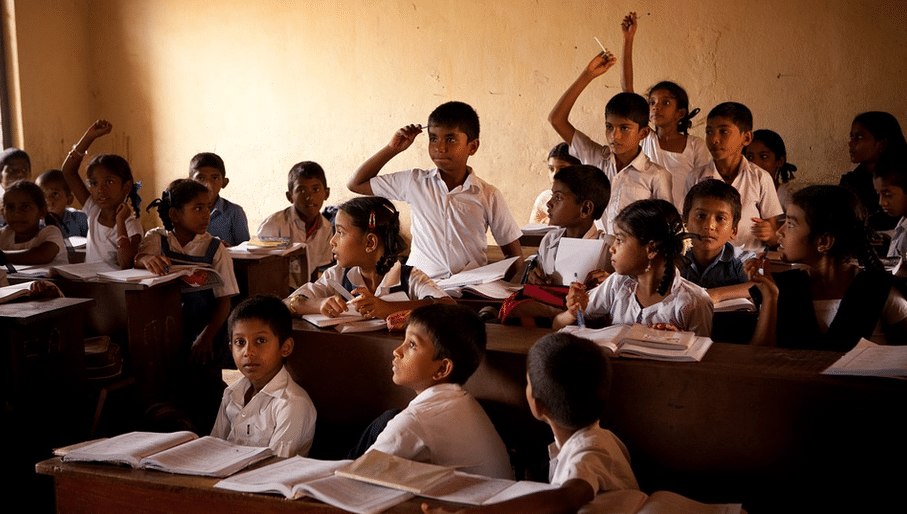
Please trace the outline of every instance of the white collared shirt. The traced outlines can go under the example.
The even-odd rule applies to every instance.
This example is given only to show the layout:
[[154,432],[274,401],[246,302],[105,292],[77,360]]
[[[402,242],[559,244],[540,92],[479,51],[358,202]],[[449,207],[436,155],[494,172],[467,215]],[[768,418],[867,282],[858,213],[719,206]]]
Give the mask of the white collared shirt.
[[[325,271],[317,281],[305,284],[293,292],[290,296],[301,295],[309,299],[316,298],[326,298],[337,294],[328,281],[333,281],[342,284],[344,268],[336,265]],[[409,290],[405,292],[410,300],[419,300],[427,298],[446,298],[450,296],[436,284],[433,280],[414,267],[410,272],[409,283]],[[391,288],[401,285],[401,264],[398,260],[394,265],[383,277],[375,291],[374,296],[380,298],[389,294]],[[359,267],[352,267],[346,276],[354,287],[366,287]]]
[[[118,261],[117,248],[118,231],[115,225],[111,227],[106,227],[99,222],[99,216],[102,208],[89,196],[82,208],[88,219],[88,228],[86,248],[86,262],[104,261],[115,268],[120,268]],[[134,216],[129,216],[125,223],[128,237],[131,238],[136,235],[141,235],[143,230],[140,220]],[[131,202],[128,207],[131,209]]]
[[299,455],[306,456],[310,450],[315,432],[316,411],[309,395],[291,378],[285,366],[245,405],[244,397],[251,383],[245,376],[225,390],[216,421],[211,435],[243,446],[269,447],[280,457]]
[[449,191],[437,168],[425,170],[419,168],[374,177],[369,182],[374,194],[393,200],[405,201],[412,206],[412,249],[407,263],[421,270],[431,278],[445,278],[456,273],[487,264],[486,248],[486,232],[490,228],[496,242],[501,246],[517,241],[522,234],[507,205],[502,194],[498,189],[479,178],[471,168],[463,184]]
[[[206,255],[210,244],[214,237],[207,233],[197,234],[185,246],[181,245],[174,234],[161,226],[148,231],[142,240],[137,253],[136,259],[149,255],[162,255],[161,237],[165,236],[172,251],[196,257],[202,257]],[[232,259],[223,245],[219,243],[211,266],[221,277],[222,283],[212,288],[215,297],[220,298],[226,296],[231,296],[239,294],[239,289],[234,272]]]
[[299,216],[293,205],[268,217],[260,225],[257,232],[258,238],[273,237],[282,237],[289,238],[291,242],[303,242],[307,246],[304,258],[307,270],[302,269],[302,256],[291,259],[290,264],[289,279],[291,288],[297,288],[308,282],[312,272],[318,267],[333,262],[333,257],[330,244],[333,233],[330,222],[322,215],[318,215],[319,226],[310,237],[306,237],[307,232],[305,222]]
[[685,195],[684,187],[686,179],[691,171],[707,164],[711,161],[711,156],[704,141],[697,136],[687,135],[687,140],[685,148],[681,153],[666,151],[661,148],[655,131],[651,131],[647,137],[641,142],[641,148],[651,161],[665,168],[672,175],[672,203],[677,207],[678,211],[682,212]]
[[562,447],[558,447],[557,440],[549,445],[549,481],[552,485],[561,486],[568,481],[574,479],[584,480],[592,486],[594,494],[608,491],[630,489],[639,490],[638,484],[629,462],[629,454],[623,443],[610,431],[602,428],[597,423],[578,430],[571,435]]

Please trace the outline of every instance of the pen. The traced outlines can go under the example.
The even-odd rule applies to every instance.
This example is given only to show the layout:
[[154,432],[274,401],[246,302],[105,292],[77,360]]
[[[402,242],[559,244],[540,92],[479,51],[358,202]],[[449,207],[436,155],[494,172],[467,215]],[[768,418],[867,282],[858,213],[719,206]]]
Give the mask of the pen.
[[[578,308],[576,313],[577,321],[577,326],[581,329],[585,328],[584,314],[582,310]],[[575,281],[578,282],[578,274],[574,272]]]

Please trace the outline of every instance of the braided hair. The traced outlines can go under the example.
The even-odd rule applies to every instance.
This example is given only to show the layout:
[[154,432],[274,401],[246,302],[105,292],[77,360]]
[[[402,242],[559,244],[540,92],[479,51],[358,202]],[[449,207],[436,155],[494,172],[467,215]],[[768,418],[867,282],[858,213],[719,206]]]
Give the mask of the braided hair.
[[148,211],[155,208],[164,226],[168,230],[174,230],[174,225],[169,213],[171,208],[179,209],[192,201],[201,194],[210,194],[209,190],[205,185],[190,179],[183,178],[175,180],[168,185],[167,189],[162,192],[161,197],[152,201],[146,209]]
[[677,128],[678,132],[686,136],[692,125],[692,118],[696,116],[701,110],[697,108],[689,110],[689,100],[688,95],[684,89],[676,83],[669,81],[662,81],[650,88],[647,97],[651,96],[652,92],[659,90],[665,90],[670,96],[674,98],[678,109],[682,109],[687,112],[678,122]]
[[615,218],[615,224],[620,226],[622,230],[636,238],[643,245],[654,243],[656,251],[664,255],[665,265],[665,270],[657,291],[658,295],[666,295],[674,280],[677,266],[682,265],[682,261],[684,249],[684,241],[692,236],[684,231],[681,217],[676,208],[669,202],[659,199],[644,199],[632,203],[623,209]]
[[382,243],[384,251],[382,256],[376,264],[376,272],[384,276],[397,262],[399,256],[406,248],[406,243],[400,233],[399,213],[391,202],[385,198],[377,196],[364,196],[354,198],[345,202],[339,206],[339,209],[348,215],[353,226],[361,230],[365,234],[375,234]]

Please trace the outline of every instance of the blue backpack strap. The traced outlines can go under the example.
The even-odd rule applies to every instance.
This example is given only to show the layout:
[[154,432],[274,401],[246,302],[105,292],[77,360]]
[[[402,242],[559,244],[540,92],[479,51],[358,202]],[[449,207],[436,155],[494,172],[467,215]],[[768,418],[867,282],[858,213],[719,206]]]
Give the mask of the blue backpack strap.
[[181,263],[198,264],[213,264],[214,258],[221,243],[220,239],[212,236],[212,240],[209,245],[204,256],[194,256],[174,251],[169,244],[167,234],[160,234],[161,238],[161,254]]
[[409,281],[411,272],[414,267],[406,265],[401,265],[400,276],[400,284],[394,286],[389,289],[389,293],[393,293],[401,291],[409,296]]

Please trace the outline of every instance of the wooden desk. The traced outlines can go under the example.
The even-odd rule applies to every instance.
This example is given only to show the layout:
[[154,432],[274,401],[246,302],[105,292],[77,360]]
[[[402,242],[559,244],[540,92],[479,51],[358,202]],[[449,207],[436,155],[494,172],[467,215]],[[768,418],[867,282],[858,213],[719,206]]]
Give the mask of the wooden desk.
[[[751,512],[838,510],[845,506],[887,505],[907,480],[902,464],[907,458],[907,418],[899,413],[907,402],[907,382],[851,377],[826,377],[818,374],[842,354],[831,352],[772,349],[715,342],[703,362],[678,364],[628,359],[612,359],[614,375],[611,398],[603,420],[628,446],[639,482],[645,491],[668,489],[704,502],[741,502]],[[402,408],[413,394],[391,383],[391,352],[403,336],[379,332],[350,335],[312,328],[298,321],[294,333],[296,347],[288,362],[291,374],[309,392],[319,412],[319,429],[314,446],[329,452],[355,441],[342,440],[350,430],[331,429],[354,425],[361,427],[387,408]],[[551,440],[550,429],[531,418],[525,400],[525,352],[545,330],[490,325],[487,358],[465,386],[485,407],[509,448],[516,449],[517,465],[534,472],[539,461],[546,461],[545,446]]]
[[302,257],[304,262],[306,249],[303,247],[286,256],[245,252],[240,253],[230,252],[233,263],[235,275],[240,289],[239,300],[256,295],[275,295],[281,298],[286,297],[290,291],[289,286],[289,270],[290,260]]
[[[329,514],[346,512],[337,508],[309,499],[287,500],[280,496],[233,492],[214,488],[219,479],[170,474],[161,472],[138,470],[113,465],[74,463],[64,463],[58,457],[38,463],[35,468],[37,473],[53,477],[57,513],[62,514],[183,513],[201,514],[296,513],[308,513]],[[413,498],[386,511],[392,514],[418,514],[423,499]]]

